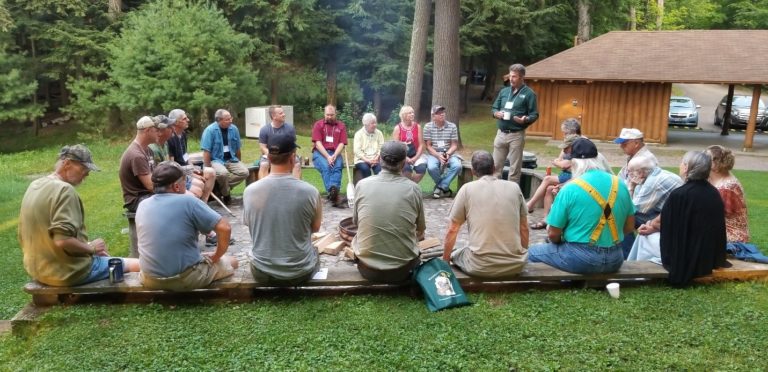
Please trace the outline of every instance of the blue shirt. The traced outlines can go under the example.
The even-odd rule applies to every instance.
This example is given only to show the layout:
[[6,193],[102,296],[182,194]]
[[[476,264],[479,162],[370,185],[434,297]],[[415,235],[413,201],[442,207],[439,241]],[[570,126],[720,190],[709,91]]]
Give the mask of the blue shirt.
[[192,196],[172,193],[162,193],[153,196],[141,202],[136,213],[136,221],[140,268],[143,273],[156,278],[166,278],[180,274],[203,259],[198,246],[198,237],[200,232],[207,233],[211,231],[222,217],[200,200]]
[[[583,189],[572,182],[568,182],[558,193],[547,219],[548,224],[563,230],[563,241],[574,243],[589,243],[591,235],[599,221],[603,211],[596,201]],[[634,207],[627,188],[623,183],[619,181],[619,188],[612,212],[615,218],[619,241],[624,239],[623,229],[627,218],[634,214]],[[607,202],[611,186],[613,175],[600,170],[590,170],[580,177],[596,189]],[[611,247],[615,245],[611,234],[610,227],[606,223],[596,244],[599,247]]]
[[[207,151],[211,154],[211,160],[220,163],[225,163],[224,156],[223,134],[218,122],[214,122],[207,126],[202,135],[200,146],[202,150]],[[233,122],[227,130],[228,140],[228,144],[231,156],[231,162],[238,162],[237,153],[241,148],[242,146],[238,129]]]

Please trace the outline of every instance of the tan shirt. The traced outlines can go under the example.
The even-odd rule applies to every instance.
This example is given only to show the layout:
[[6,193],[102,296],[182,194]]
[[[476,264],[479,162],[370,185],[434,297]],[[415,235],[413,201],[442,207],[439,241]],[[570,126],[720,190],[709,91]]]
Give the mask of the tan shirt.
[[55,286],[69,286],[78,284],[87,278],[91,270],[92,256],[87,254],[73,256],[55,246],[54,241],[70,238],[75,238],[83,242],[89,241],[85,232],[84,213],[81,201],[73,186],[60,180],[49,177],[44,177],[32,182],[28,188],[22,201],[19,222],[18,238],[23,251],[24,268],[33,279],[45,284]]
[[456,223],[467,223],[469,235],[468,247],[464,248],[459,262],[454,261],[470,275],[492,277],[516,274],[521,271],[527,260],[527,247],[522,247],[519,230],[521,218],[526,217],[527,213],[524,197],[517,183],[499,179],[492,176],[485,176],[477,180],[466,184],[459,190],[449,213],[449,218]]

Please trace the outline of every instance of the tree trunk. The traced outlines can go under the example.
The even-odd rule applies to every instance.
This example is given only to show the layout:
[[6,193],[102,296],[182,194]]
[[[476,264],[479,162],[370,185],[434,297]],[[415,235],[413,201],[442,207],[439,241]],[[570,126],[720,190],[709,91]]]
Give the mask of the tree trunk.
[[[461,21],[460,5],[459,0],[441,0],[436,2],[435,7],[434,59],[434,75],[432,104],[446,106],[446,120],[453,122],[458,126],[459,122],[460,94],[460,62],[459,39],[459,28]],[[459,145],[461,148],[461,140],[459,136]]]
[[379,89],[373,89],[373,112],[379,121],[381,121],[382,116],[382,95]]
[[664,12],[664,0],[657,0],[657,4],[658,8],[656,22],[656,30],[661,30],[662,28]]
[[590,40],[591,34],[591,28],[590,5],[590,0],[578,0],[578,25],[576,45],[580,44]]
[[415,113],[420,113],[420,103],[423,79],[428,37],[429,26],[431,14],[431,0],[416,0],[415,5],[413,25],[406,85],[404,104],[413,107]]
[[636,9],[633,3],[629,8],[629,30],[634,31],[638,30],[637,29],[637,20]]
[[122,0],[109,0],[108,5],[108,17],[113,21],[117,20],[117,18],[121,15],[122,11]]
[[337,87],[337,63],[334,55],[330,55],[326,62],[326,78],[327,104],[337,106],[336,85]]

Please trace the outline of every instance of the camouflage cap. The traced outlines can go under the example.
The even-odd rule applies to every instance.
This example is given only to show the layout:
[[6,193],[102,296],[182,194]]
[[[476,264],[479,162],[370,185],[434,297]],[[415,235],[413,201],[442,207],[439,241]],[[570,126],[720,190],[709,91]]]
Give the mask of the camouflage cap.
[[61,149],[59,153],[59,159],[67,159],[74,160],[79,162],[85,166],[90,170],[95,171],[101,171],[93,162],[91,153],[87,147],[81,144],[76,144],[78,145],[66,146]]

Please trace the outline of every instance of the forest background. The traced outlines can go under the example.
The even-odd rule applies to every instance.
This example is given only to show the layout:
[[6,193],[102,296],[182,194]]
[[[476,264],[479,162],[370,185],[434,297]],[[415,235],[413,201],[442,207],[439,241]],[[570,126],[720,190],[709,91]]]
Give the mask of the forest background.
[[[307,131],[312,119],[320,118],[322,106],[329,103],[339,106],[342,119],[356,123],[364,110],[375,112],[381,121],[397,122],[396,112],[403,103],[414,106],[424,119],[431,102],[448,106],[448,119],[457,123],[466,106],[469,84],[483,84],[479,99],[492,99],[501,84],[501,77],[510,63],[532,63],[611,30],[746,29],[768,28],[768,0],[437,0],[233,0],[199,1],[163,0],[0,0],[0,124],[21,127],[36,134],[48,124],[76,122],[80,138],[118,136],[130,133],[137,118],[146,114],[159,114],[180,106],[188,111],[195,122],[193,130],[210,122],[214,109],[226,107],[240,118],[247,107],[279,103],[293,105],[299,130]],[[22,150],[4,142],[2,153]],[[14,130],[12,136],[25,134]]]

